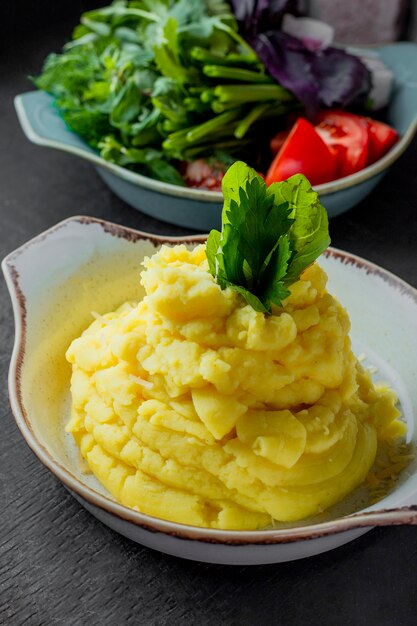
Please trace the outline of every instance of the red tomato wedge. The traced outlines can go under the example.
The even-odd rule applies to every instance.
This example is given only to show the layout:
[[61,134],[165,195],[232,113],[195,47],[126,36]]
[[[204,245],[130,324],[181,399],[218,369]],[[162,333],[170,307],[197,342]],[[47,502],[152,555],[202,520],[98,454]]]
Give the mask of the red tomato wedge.
[[343,111],[334,110],[320,112],[315,118],[315,129],[327,145],[335,150],[339,164],[339,168],[337,177],[343,177],[354,173],[362,169],[367,165],[369,142],[368,124],[366,118]]
[[333,153],[327,146],[309,122],[303,118],[299,118],[292,128],[282,147],[272,162],[266,175],[266,184],[285,180],[294,174],[301,173],[307,177],[313,186],[333,180],[337,177],[337,161]]
[[399,135],[393,128],[388,125],[378,121],[367,118],[366,119],[368,127],[369,140],[368,159],[367,164],[369,165],[375,162],[384,156],[393,146],[399,140]]

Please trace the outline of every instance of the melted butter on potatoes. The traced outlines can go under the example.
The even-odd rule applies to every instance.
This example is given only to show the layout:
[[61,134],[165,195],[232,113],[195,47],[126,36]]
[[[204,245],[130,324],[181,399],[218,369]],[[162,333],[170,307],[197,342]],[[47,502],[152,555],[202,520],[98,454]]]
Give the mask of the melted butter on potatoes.
[[221,290],[208,271],[204,245],[189,250],[184,246],[162,247],[157,254],[145,260],[142,282],[147,294],[139,304],[125,304],[116,311],[97,318],[83,334],[72,342],[66,357],[72,365],[72,415],[66,430],[72,433],[90,469],[117,500],[144,513],[177,522],[206,527],[229,529],[252,529],[264,527],[274,521],[291,522],[317,514],[337,502],[363,482],[375,461],[378,443],[391,442],[405,433],[393,392],[383,387],[376,388],[350,350],[348,314],[326,290],[326,274],[317,264],[311,265],[291,288],[291,296],[270,317],[255,311],[230,289]]

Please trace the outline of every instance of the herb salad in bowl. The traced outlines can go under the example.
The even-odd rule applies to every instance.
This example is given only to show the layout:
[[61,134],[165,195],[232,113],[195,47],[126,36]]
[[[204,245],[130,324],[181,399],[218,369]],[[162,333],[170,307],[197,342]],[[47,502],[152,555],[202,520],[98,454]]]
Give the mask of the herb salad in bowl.
[[[302,19],[283,17],[283,11],[258,7],[256,3],[213,3],[206,0],[167,2],[115,2],[111,6],[84,14],[71,42],[66,45],[62,54],[50,54],[35,84],[45,92],[20,95],[15,103],[26,135],[37,143],[67,150],[94,162],[110,187],[130,204],[160,219],[203,230],[220,225],[221,201],[221,179],[232,162],[243,158],[272,182],[298,172],[305,173],[320,192],[330,217],[352,206],[374,186],[388,166],[403,152],[414,134],[416,100],[411,73],[416,53],[413,44],[388,46],[375,51],[348,51],[333,47],[314,22],[312,34]],[[374,151],[375,125],[381,132],[380,121],[369,122],[371,101],[377,110],[387,104],[393,79],[394,86],[385,121],[393,127],[393,136],[378,132],[378,152]],[[338,114],[347,107],[357,122],[335,126],[317,117],[323,109]],[[312,126],[309,134],[303,131],[304,146],[295,141],[291,129],[299,118]],[[276,164],[276,134],[287,137]],[[308,154],[320,153],[319,167],[309,164]],[[334,136],[346,135],[346,139],[335,144]],[[358,128],[363,130],[360,144],[357,139]],[[345,148],[353,143],[355,154]],[[297,168],[289,172],[289,162]]]
[[[415,290],[383,270],[343,252],[329,249],[328,220],[316,193],[302,175],[268,187],[259,175],[241,162],[232,165],[223,179],[224,203],[222,230],[205,237],[177,240],[159,238],[81,216],[62,223],[7,257],[2,263],[13,300],[17,326],[16,343],[10,373],[10,398],[19,428],[35,453],[94,515],[123,534],[149,546],[182,557],[222,563],[268,563],[310,556],[345,543],[377,524],[416,523],[415,504],[417,484],[414,454],[415,365],[413,361],[417,298]],[[332,292],[348,306],[349,316]],[[371,363],[378,368],[378,378],[372,376]]]

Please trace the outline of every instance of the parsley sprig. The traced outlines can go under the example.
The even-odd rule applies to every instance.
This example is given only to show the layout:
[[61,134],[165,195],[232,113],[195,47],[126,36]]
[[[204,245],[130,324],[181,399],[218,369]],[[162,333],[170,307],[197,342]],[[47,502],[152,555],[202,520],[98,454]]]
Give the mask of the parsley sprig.
[[206,253],[210,271],[222,289],[230,287],[242,295],[255,310],[270,314],[273,306],[281,307],[283,301],[290,293],[289,286],[299,279],[300,274],[330,245],[327,213],[309,182],[303,175],[298,174],[285,181],[267,186],[261,177],[244,163],[238,161],[230,167],[223,180],[224,205],[222,215],[222,231],[212,230],[207,240]]

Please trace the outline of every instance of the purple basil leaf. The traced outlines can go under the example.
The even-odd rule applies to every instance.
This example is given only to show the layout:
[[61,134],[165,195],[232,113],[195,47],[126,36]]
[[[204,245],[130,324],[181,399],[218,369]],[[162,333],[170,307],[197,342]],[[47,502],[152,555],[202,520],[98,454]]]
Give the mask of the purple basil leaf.
[[239,30],[244,37],[249,38],[268,30],[280,28],[284,13],[293,13],[298,14],[298,8],[299,0],[231,0],[231,3],[235,17],[239,24]]
[[304,104],[309,115],[313,115],[321,106],[328,107],[345,107],[351,104],[359,102],[370,90],[370,73],[363,63],[356,57],[348,54],[340,49],[330,47],[323,50],[314,51],[307,48],[301,40],[283,32],[269,31],[250,39],[250,43],[273,78],[281,85],[289,90]]
[[326,107],[339,107],[343,108],[351,104],[364,101],[371,88],[371,83],[370,72],[358,57],[349,54],[338,48],[328,47],[315,56],[312,66],[312,71],[320,86],[320,103]]
[[299,39],[282,32],[270,31],[259,35],[249,41],[270,74],[280,85],[291,91],[306,107],[309,112],[313,113],[319,108],[319,86],[312,72],[313,53]]

